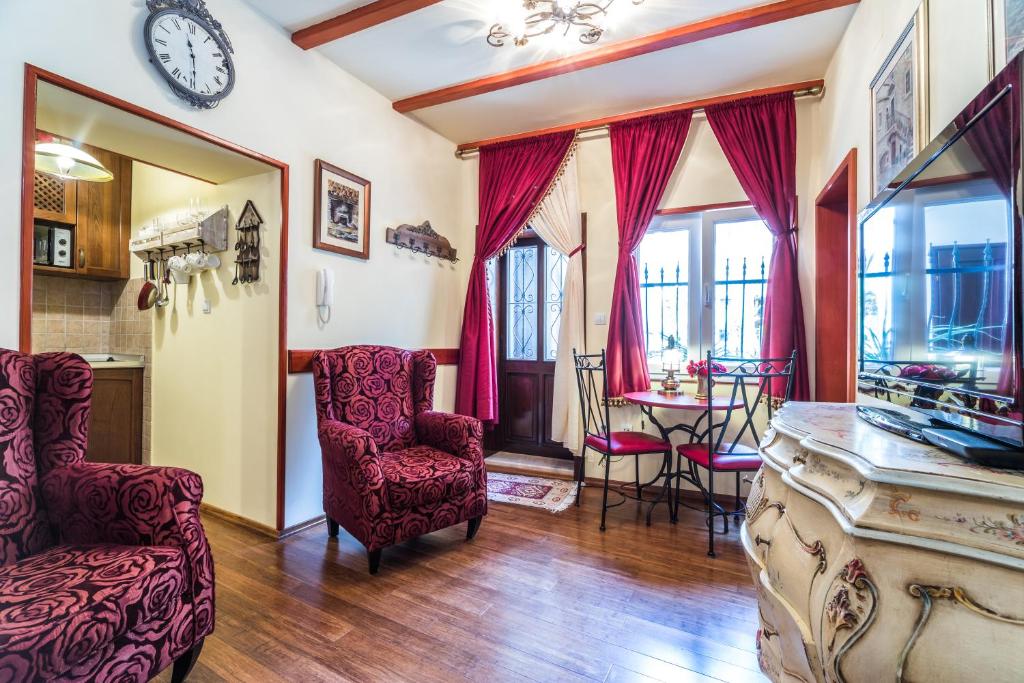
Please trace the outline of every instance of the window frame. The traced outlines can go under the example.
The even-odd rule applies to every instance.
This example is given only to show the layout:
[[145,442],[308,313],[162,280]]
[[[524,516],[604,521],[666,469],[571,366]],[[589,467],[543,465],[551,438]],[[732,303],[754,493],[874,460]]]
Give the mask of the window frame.
[[[715,228],[716,224],[762,220],[751,204],[742,206],[658,215],[651,223],[645,236],[657,232],[687,231],[689,235],[689,268],[690,275],[687,346],[691,349],[687,360],[699,360],[705,357],[707,350],[714,348],[715,326]],[[648,358],[648,370],[652,377],[664,377],[660,362],[653,358]],[[767,260],[766,278],[770,267],[771,253]],[[642,276],[644,264],[637,262]],[[695,345],[698,351],[696,357],[693,352]]]

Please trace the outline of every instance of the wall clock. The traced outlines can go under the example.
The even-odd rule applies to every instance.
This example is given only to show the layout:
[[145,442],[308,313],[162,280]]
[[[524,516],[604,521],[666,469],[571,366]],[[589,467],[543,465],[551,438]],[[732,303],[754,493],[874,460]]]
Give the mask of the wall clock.
[[150,13],[144,25],[144,36],[150,60],[169,84],[173,92],[194,107],[202,109],[212,109],[231,92],[235,81],[235,69],[231,56],[233,48],[221,25],[208,11],[203,0],[146,0]]

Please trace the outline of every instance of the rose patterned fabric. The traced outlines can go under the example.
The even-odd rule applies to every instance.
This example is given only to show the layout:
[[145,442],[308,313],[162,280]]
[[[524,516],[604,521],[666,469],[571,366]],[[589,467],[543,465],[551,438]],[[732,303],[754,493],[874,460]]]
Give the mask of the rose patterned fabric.
[[86,453],[93,376],[91,366],[76,356],[63,353],[46,353],[34,356],[38,380],[35,398],[34,433],[36,458],[42,475],[54,467],[83,461]]
[[429,505],[442,500],[461,497],[471,489],[475,480],[475,468],[472,462],[427,446],[415,446],[404,451],[380,453],[379,458],[392,508],[400,510],[420,505]]
[[128,641],[127,634],[132,633],[141,641],[157,644],[167,641],[175,612],[180,611],[185,583],[185,559],[180,548],[104,545],[100,546],[57,546],[18,563],[0,568],[0,653],[0,671],[16,680],[31,676],[47,679],[59,677],[89,679],[99,675],[119,640]]
[[[430,351],[412,351],[380,346],[352,346],[313,354],[314,385],[319,435],[323,460],[324,506],[325,513],[372,551],[486,514],[486,473],[483,462],[482,427],[478,419],[432,411],[436,361]],[[401,410],[380,409],[386,404],[399,406]]]
[[73,354],[27,355],[0,349],[0,591],[0,681],[38,680],[147,681],[196,645],[214,629],[213,560],[198,516],[203,486],[198,475],[181,469],[85,463],[92,375],[89,365]]
[[40,551],[52,544],[52,534],[46,522],[45,514],[38,504],[38,477],[33,443],[32,422],[34,397],[37,381],[36,367],[31,357],[12,351],[0,350],[0,561],[7,565]]

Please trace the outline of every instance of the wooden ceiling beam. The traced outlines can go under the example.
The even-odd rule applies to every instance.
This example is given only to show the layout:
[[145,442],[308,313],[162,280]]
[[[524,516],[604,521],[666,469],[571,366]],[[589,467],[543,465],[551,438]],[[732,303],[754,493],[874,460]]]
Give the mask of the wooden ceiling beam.
[[366,5],[294,32],[291,37],[294,44],[307,50],[389,21],[432,5],[436,4],[442,0],[376,0]]
[[693,43],[728,34],[858,3],[861,0],[778,0],[763,5],[731,12],[645,36],[600,47],[572,56],[547,61],[420,94],[393,102],[393,108],[400,113],[406,113],[594,67],[678,46]]
[[589,132],[602,129],[615,123],[658,114],[686,110],[700,111],[709,106],[760,96],[789,92],[794,92],[798,97],[819,96],[824,92],[824,79],[806,81],[767,87],[736,93],[715,96],[648,109],[594,119],[537,130],[519,133],[459,144],[455,154],[461,157],[479,150],[482,146],[532,137],[540,135],[569,131]]

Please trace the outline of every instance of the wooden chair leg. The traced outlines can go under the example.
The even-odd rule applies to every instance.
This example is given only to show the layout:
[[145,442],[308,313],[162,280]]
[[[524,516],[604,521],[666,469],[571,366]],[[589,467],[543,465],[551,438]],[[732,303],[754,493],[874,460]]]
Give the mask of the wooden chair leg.
[[601,520],[600,530],[603,532],[606,528],[606,524],[607,500],[609,487],[610,467],[610,456],[607,454],[604,455],[605,463],[605,473],[603,491],[603,496]]
[[470,519],[468,523],[467,534],[467,541],[472,540],[475,536],[482,522],[483,516],[478,516],[478,517]]
[[204,644],[204,640],[200,640],[193,648],[183,654],[174,661],[172,670],[171,679],[172,683],[181,683],[186,680],[198,659]]
[[327,517],[327,522],[328,534],[330,538],[336,538],[339,534],[339,524],[335,521],[329,517]]
[[378,573],[382,555],[382,549],[378,549],[373,551],[368,551],[369,574],[374,575]]

